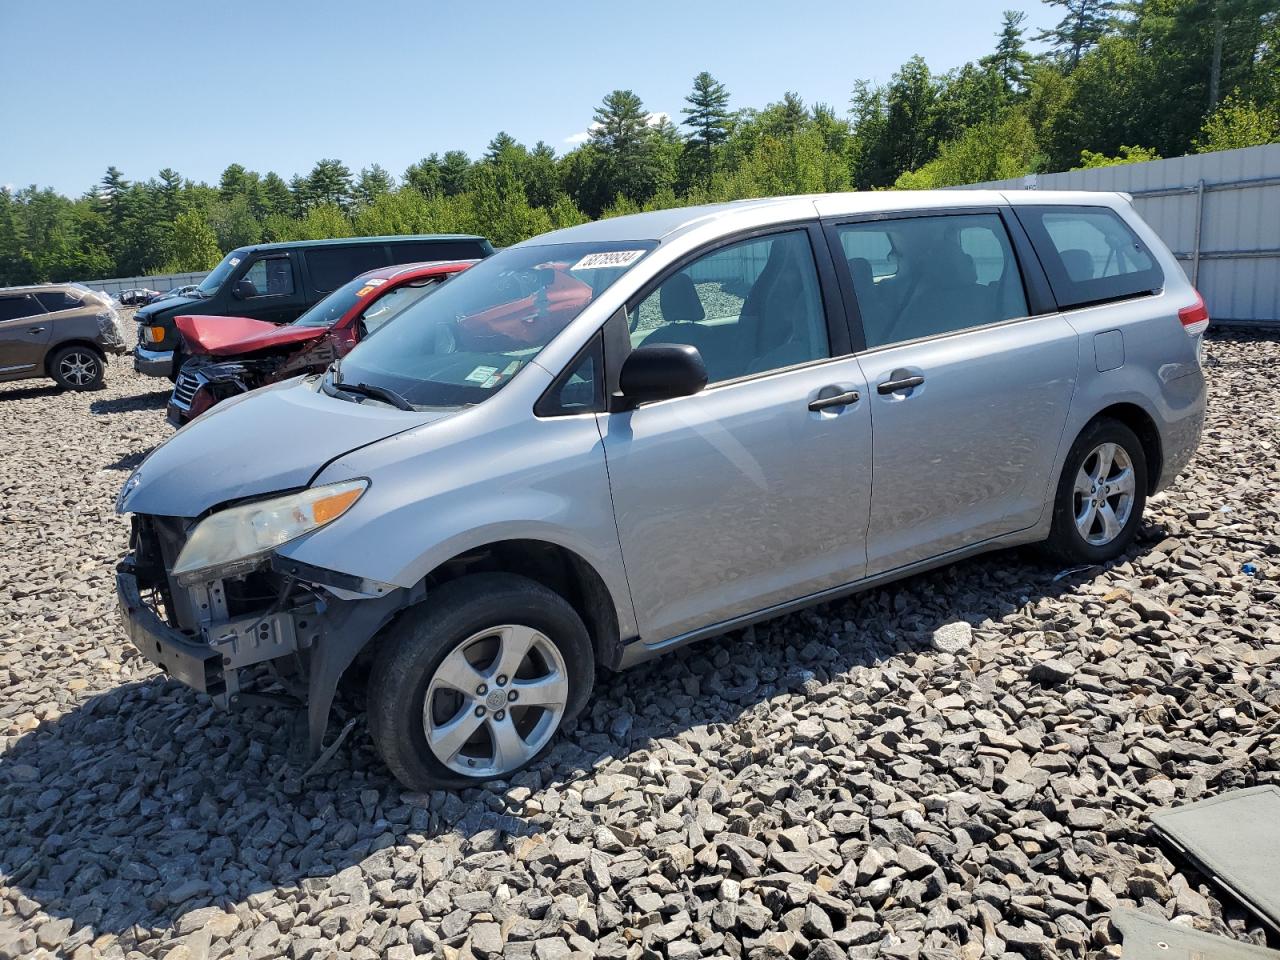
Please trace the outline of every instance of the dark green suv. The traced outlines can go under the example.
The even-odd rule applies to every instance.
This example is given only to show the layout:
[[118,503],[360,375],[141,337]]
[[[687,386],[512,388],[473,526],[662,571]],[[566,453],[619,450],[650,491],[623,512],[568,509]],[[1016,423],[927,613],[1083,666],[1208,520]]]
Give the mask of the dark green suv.
[[484,237],[464,235],[408,235],[257,244],[232,250],[189,295],[166,299],[143,307],[137,311],[137,345],[134,350],[135,370],[153,376],[175,379],[183,361],[173,321],[178,315],[238,316],[278,323],[290,323],[310,307],[360,273],[393,264],[442,260],[471,260],[491,256],[494,247]]

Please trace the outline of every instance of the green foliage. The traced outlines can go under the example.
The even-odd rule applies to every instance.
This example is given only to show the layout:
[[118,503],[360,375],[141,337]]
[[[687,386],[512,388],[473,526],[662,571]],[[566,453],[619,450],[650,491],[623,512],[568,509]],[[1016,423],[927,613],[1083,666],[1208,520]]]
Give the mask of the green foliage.
[[1022,13],[1008,10],[995,28],[990,53],[942,74],[912,56],[881,86],[857,80],[847,112],[806,101],[792,90],[760,109],[731,110],[728,89],[705,70],[696,76],[680,110],[680,131],[663,115],[652,115],[634,90],[613,90],[596,107],[586,142],[561,156],[544,141],[527,148],[506,132],[497,132],[477,161],[460,149],[430,154],[405,169],[399,182],[376,163],[353,175],[341,162],[328,158],[289,180],[232,162],[213,185],[194,183],[167,167],[150,179],[132,182],[114,165],[83,195],[73,199],[35,186],[0,191],[0,284],[143,274],[165,267],[208,265],[227,250],[250,243],[339,236],[448,232],[481,232],[500,245],[597,217],[745,197],[891,187],[929,188],[1050,171],[1142,160],[1280,141],[1280,7],[1275,0],[1043,0],[1062,14],[1058,24],[1033,38],[1052,47],[1043,57],[1028,54]]
[[352,224],[341,207],[335,202],[322,202],[311,206],[298,224],[297,236],[291,239],[312,240],[352,235]]
[[1273,104],[1257,104],[1242,100],[1233,95],[1226,100],[1206,121],[1195,144],[1197,152],[1232,149],[1280,142],[1280,108]]
[[1031,172],[1038,150],[1031,124],[1021,111],[1013,111],[1000,121],[988,121],[968,129],[958,138],[943,145],[935,159],[916,170],[900,175],[893,186],[898,189],[933,189],[983,181],[1015,178]]
[[1122,145],[1117,155],[1109,157],[1103,154],[1087,150],[1082,151],[1079,165],[1073,168],[1077,170],[1151,161],[1161,159],[1155,151],[1144,147]]
[[206,220],[193,210],[179,214],[174,224],[172,258],[162,269],[167,273],[191,272],[209,270],[216,266],[223,256],[216,236]]

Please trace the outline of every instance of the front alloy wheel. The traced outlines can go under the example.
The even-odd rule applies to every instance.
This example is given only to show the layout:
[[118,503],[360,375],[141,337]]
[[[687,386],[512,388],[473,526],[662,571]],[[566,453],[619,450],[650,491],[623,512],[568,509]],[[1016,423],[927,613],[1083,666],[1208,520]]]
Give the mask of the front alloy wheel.
[[576,716],[588,698],[594,677],[594,651],[583,621],[565,598],[534,580],[504,572],[469,575],[429,590],[424,602],[406,611],[382,636],[369,679],[368,712],[370,734],[394,776],[413,791],[473,785],[484,780],[509,777],[531,764],[552,743],[556,731]]
[[560,723],[568,701],[569,683],[563,656],[553,642],[532,626],[508,624],[477,632],[454,647],[437,668],[429,684],[423,704],[423,725],[427,743],[437,760],[452,771],[470,777],[500,777],[523,766],[547,745]]

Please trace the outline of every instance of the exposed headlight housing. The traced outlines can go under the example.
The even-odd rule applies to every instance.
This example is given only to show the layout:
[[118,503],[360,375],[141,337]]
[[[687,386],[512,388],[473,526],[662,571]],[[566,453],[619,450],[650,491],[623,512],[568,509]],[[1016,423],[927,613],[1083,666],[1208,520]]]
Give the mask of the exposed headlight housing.
[[263,558],[281,545],[333,522],[353,506],[368,488],[368,480],[360,479],[320,486],[279,497],[243,504],[214,513],[196,525],[180,553],[172,573],[183,584],[241,574],[254,569]]

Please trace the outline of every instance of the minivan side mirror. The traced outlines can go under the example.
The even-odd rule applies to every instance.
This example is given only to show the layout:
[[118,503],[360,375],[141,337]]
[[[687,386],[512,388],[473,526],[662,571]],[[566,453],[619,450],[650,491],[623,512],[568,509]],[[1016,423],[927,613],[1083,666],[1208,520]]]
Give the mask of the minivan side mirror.
[[258,296],[258,292],[256,287],[253,282],[247,279],[242,279],[237,281],[232,290],[232,296],[237,299],[248,299]]
[[663,343],[639,346],[632,350],[624,362],[619,373],[619,388],[622,398],[629,406],[695,394],[706,386],[708,377],[704,362],[697,348],[686,344]]

